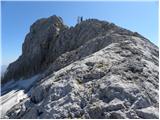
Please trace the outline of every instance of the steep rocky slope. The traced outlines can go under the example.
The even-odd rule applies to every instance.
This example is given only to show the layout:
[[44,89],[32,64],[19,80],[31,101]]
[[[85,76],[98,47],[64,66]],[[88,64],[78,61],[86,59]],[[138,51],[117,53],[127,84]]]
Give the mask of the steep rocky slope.
[[17,80],[21,78],[27,78],[37,74],[41,74],[38,82],[34,84],[28,93],[27,92],[28,97],[23,98],[20,102],[8,111],[5,117],[14,118],[120,118],[158,118],[159,107],[158,82],[159,84],[158,57],[158,47],[154,45],[145,38],[137,33],[121,28],[111,23],[94,19],[85,20],[75,26],[70,28],[63,24],[62,19],[56,16],[53,16],[46,19],[41,19],[34,23],[31,27],[30,33],[27,36],[23,45],[23,52],[21,57],[15,62],[10,65],[7,70],[8,70],[3,79],[4,83],[12,79]]

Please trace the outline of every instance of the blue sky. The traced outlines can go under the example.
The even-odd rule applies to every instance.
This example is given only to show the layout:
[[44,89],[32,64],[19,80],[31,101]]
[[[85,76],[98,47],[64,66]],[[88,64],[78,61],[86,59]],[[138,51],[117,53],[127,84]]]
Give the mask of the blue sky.
[[95,18],[112,22],[120,26],[139,33],[149,39],[158,46],[158,1],[142,2],[85,2],[56,2],[52,1],[48,2],[40,1],[42,2],[26,2],[22,1],[16,2],[2,2],[1,10],[2,10],[2,47],[2,64],[5,65],[10,63],[16,60],[21,54],[22,48],[22,44],[24,41],[25,35],[29,32],[29,28],[31,24],[40,18],[47,17],[55,14],[62,17],[66,25],[70,26],[74,26],[77,20],[77,16],[83,16],[83,18]]

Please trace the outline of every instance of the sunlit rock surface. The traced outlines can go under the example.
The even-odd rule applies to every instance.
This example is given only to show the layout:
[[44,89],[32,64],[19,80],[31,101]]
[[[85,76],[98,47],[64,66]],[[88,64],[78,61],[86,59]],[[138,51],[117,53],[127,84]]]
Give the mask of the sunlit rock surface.
[[[100,119],[104,118],[109,119],[113,118],[118,119],[133,118],[137,119],[138,118],[158,119],[159,107],[159,97],[158,93],[159,73],[158,69],[159,65],[158,60],[158,47],[153,44],[148,40],[137,33],[126,30],[108,22],[91,19],[83,21],[75,26],[70,28],[63,24],[62,19],[56,16],[53,16],[46,19],[42,19],[33,24],[29,33],[30,37],[26,39],[23,45],[23,51],[22,56],[25,56],[25,61],[34,60],[35,64],[28,64],[33,67],[27,66],[26,62],[23,62],[23,57],[19,59],[8,67],[8,71],[5,75],[3,80],[8,81],[11,79],[26,78],[37,74],[41,74],[39,80],[30,87],[29,92],[26,92],[27,96],[21,100],[18,104],[14,106],[6,113],[5,118],[31,118],[35,119],[42,118],[95,118]],[[26,69],[20,74],[17,72],[24,67]],[[50,32],[49,28],[54,28]],[[32,35],[34,31],[36,35]],[[52,36],[48,41],[48,37]],[[46,45],[48,47],[41,47]]]

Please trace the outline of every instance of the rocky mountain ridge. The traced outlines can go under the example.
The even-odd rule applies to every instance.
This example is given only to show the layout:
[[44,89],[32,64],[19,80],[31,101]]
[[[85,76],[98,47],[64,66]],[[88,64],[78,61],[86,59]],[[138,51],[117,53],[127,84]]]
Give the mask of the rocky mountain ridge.
[[37,74],[42,74],[37,83],[33,85],[29,92],[27,97],[22,100],[18,104],[13,107],[6,113],[6,117],[13,118],[91,118],[118,118],[116,119],[125,118],[158,118],[159,104],[158,97],[159,99],[158,90],[159,89],[158,82],[159,78],[158,77],[159,73],[158,68],[159,65],[158,60],[159,53],[158,52],[158,47],[153,44],[148,40],[139,34],[122,28],[112,23],[95,19],[89,19],[81,22],[74,27],[67,27],[61,18],[56,16],[52,16],[48,18],[38,20],[32,25],[23,45],[23,50],[22,54],[17,61],[9,65],[7,72],[2,80],[4,83],[12,79],[19,80],[17,79],[28,78]]
[[[91,41],[97,37],[104,37],[108,35],[110,37],[111,34],[130,35],[142,37],[138,33],[129,31],[129,30],[124,29],[117,26],[112,23],[104,22],[106,21],[101,21],[94,19],[89,19],[85,21],[83,21],[75,26],[70,28],[65,25],[64,24],[62,18],[56,16],[52,16],[48,18],[43,18],[38,20],[31,26],[30,31],[26,36],[22,48],[22,55],[14,62],[9,65],[6,75],[2,79],[2,83],[12,79],[16,80],[19,79],[23,78],[22,79],[30,77],[35,74],[42,72],[49,66],[59,57],[67,52],[73,51],[87,42]],[[104,47],[103,43],[100,43],[99,47],[98,49],[94,49],[91,53],[95,52],[100,49]],[[116,39],[114,40],[103,41],[107,43],[105,44],[109,44],[112,42],[116,42]]]

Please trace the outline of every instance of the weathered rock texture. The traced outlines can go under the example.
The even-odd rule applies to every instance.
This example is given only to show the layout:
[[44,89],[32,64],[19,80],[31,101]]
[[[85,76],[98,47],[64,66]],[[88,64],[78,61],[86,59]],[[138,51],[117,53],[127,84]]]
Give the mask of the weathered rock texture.
[[19,59],[8,67],[8,71],[4,77],[4,81],[7,81],[12,78],[15,79],[29,77],[34,74],[42,72],[43,78],[31,88],[31,93],[28,98],[26,98],[7,112],[7,117],[12,118],[93,118],[118,118],[116,119],[125,118],[159,118],[158,113],[159,100],[158,89],[159,89],[158,82],[159,81],[158,74],[158,47],[154,45],[148,40],[137,33],[126,30],[108,22],[91,19],[83,21],[75,26],[70,28],[64,25],[61,18],[54,16],[48,18],[39,20],[32,25],[30,33],[27,36],[23,45],[23,52]]

